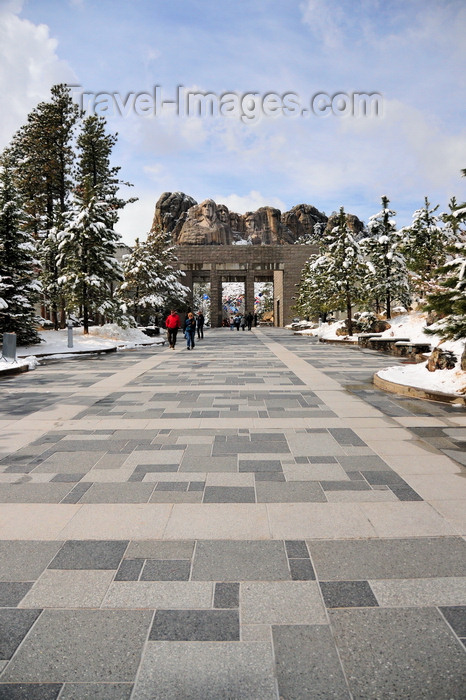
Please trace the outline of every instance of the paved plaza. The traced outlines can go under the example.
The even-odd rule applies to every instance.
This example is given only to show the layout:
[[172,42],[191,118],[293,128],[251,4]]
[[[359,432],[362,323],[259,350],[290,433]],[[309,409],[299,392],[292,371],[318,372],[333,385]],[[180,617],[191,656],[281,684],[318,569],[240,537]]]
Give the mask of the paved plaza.
[[399,360],[366,350],[321,344],[281,329],[261,328],[248,332],[213,329],[188,353],[181,337],[174,353],[167,346],[42,364],[36,371],[0,380],[0,700],[220,700],[405,699],[464,700],[466,691],[466,416],[463,408],[385,394],[371,386],[372,373]]

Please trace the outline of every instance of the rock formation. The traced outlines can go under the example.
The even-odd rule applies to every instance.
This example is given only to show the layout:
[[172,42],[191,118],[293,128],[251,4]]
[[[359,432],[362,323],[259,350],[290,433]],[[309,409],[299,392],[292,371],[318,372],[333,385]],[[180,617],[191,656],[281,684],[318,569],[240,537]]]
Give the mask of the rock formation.
[[[349,228],[356,237],[360,235],[364,228],[363,222],[355,215],[346,213],[346,218],[347,224]],[[327,231],[331,231],[334,227],[338,225],[338,214],[334,213],[329,217],[326,228]]]
[[[180,245],[273,245],[294,244],[301,238],[313,233],[315,224],[320,223],[329,226],[333,220],[311,205],[301,204],[282,214],[279,209],[267,206],[241,215],[230,211],[225,204],[217,204],[211,199],[205,200],[199,204],[191,197],[181,192],[166,192],[161,195],[156,205],[153,228],[161,226],[164,230],[170,232],[174,243]],[[363,225],[355,215],[348,214],[348,221],[355,232],[362,231]]]
[[320,223],[327,224],[327,216],[311,205],[305,204],[300,204],[292,207],[292,209],[282,214],[281,219],[284,225],[292,231],[295,240],[313,233],[315,224]]

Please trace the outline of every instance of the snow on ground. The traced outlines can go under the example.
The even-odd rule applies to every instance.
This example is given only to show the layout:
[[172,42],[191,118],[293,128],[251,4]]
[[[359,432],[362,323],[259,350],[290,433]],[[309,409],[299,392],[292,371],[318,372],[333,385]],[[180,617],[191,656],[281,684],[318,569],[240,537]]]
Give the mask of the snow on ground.
[[[388,381],[425,390],[441,392],[451,394],[466,394],[466,372],[461,370],[460,363],[464,345],[463,341],[443,341],[437,336],[432,336],[424,333],[426,317],[426,313],[415,312],[400,315],[390,320],[391,328],[382,333],[380,337],[408,337],[411,342],[430,343],[432,348],[439,346],[443,349],[452,351],[457,359],[456,368],[449,370],[438,370],[429,373],[425,363],[391,366],[377,372],[378,376]],[[314,329],[307,329],[295,332],[301,335],[316,336],[323,339],[352,343],[357,342],[357,334],[351,336],[337,336],[336,331],[344,325],[344,320],[329,324],[325,323]]]
[[38,363],[37,357],[46,356],[52,356],[57,359],[69,357],[84,352],[94,352],[112,348],[127,349],[143,345],[155,345],[164,343],[164,336],[149,337],[140,330],[133,328],[124,329],[115,324],[105,324],[107,325],[89,327],[89,335],[84,335],[82,327],[73,328],[73,347],[68,349],[68,329],[60,330],[45,330],[38,333],[42,340],[40,344],[17,348],[17,363],[3,361],[0,355],[0,372],[18,366],[29,365],[29,369],[33,369]]

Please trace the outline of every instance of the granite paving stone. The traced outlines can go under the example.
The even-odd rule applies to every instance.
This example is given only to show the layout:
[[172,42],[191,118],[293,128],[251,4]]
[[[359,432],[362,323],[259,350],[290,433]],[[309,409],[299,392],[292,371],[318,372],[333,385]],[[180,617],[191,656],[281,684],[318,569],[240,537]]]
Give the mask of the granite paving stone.
[[63,544],[62,542],[48,541],[44,542],[24,541],[9,541],[5,540],[0,542],[0,581],[11,581],[16,582],[36,580],[47,567],[53,559]]
[[[72,610],[44,610],[1,677],[2,682],[73,682],[78,678],[83,682],[134,682],[152,616],[148,610],[80,610],[79,616]],[[33,611],[22,610],[17,612],[25,614]]]
[[247,624],[326,624],[327,620],[316,581],[266,581],[252,582],[241,582],[240,589],[240,600],[241,622]]
[[459,637],[466,638],[466,605],[459,606],[444,606],[440,607],[440,611],[455,632]]
[[57,700],[59,694],[64,685],[54,683],[32,684],[2,684],[0,681],[0,700]]
[[431,608],[394,610],[382,608],[329,611],[330,622],[353,698],[378,699],[382,697],[407,698],[423,697],[433,700],[460,700],[464,695],[464,683],[465,661],[464,651],[438,611]]
[[263,642],[225,642],[221,644],[205,642],[149,642],[146,647],[131,700],[179,700],[188,694],[190,700],[218,700],[223,697],[232,700],[277,700],[277,693],[271,644]]
[[[41,610],[21,610],[14,608],[2,608],[0,611],[0,659],[11,659],[11,658],[41,613]],[[0,681],[4,681],[1,676]]]
[[152,609],[156,608],[163,609],[212,609],[213,593],[213,582],[155,581],[121,582],[112,583],[102,604],[102,608],[129,609],[143,608]]
[[303,625],[274,625],[272,629],[276,663],[276,668],[280,698],[298,700],[308,700],[312,698],[324,700],[331,698],[345,699],[350,700],[350,695],[334,642],[329,627],[322,625]]
[[149,641],[239,641],[239,619],[238,612],[233,610],[220,610],[157,610],[155,614],[154,619],[149,635]]
[[117,569],[128,545],[128,541],[92,541],[70,540],[63,543],[62,547],[48,567],[50,569]]
[[60,696],[60,700],[130,700],[131,695],[133,688],[133,684],[127,683],[65,683]]
[[370,585],[367,581],[321,581],[320,586],[325,604],[329,608],[369,607],[377,606],[378,604]]
[[228,541],[224,540],[212,541],[204,540],[197,543],[192,569],[192,580],[209,581],[221,581],[290,580],[290,575],[286,555],[283,543],[279,541]]
[[239,583],[231,582],[224,582],[222,583],[216,583],[215,587],[214,602],[214,608],[235,608],[239,607]]
[[20,608],[95,608],[99,607],[114,576],[114,571],[80,570],[65,571],[58,569],[47,569],[41,576],[19,604]]
[[422,578],[466,575],[466,541],[458,537],[446,537],[442,538],[414,538],[392,539],[317,541],[309,540],[308,545],[319,580],[344,580],[397,579]]
[[20,602],[32,586],[32,582],[0,582],[0,607],[16,607]]
[[303,580],[315,580],[316,576],[310,560],[308,559],[302,559],[297,558],[289,560],[290,571],[292,580],[296,581]]
[[261,503],[306,502],[325,502],[326,499],[321,487],[318,482],[298,481],[284,483],[274,482],[262,482],[256,484],[257,502]]
[[142,571],[140,581],[188,581],[190,576],[191,562],[184,560],[177,560],[171,559],[169,560],[146,560],[145,564]]

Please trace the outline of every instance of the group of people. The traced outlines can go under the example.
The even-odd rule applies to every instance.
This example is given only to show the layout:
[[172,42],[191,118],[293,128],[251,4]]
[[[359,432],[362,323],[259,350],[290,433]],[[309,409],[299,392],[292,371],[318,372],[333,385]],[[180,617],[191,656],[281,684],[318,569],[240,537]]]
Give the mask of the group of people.
[[230,318],[230,330],[236,329],[238,332],[241,326],[243,331],[247,328],[251,332],[252,325],[257,326],[257,314],[253,314],[249,312],[245,314],[238,313]]
[[[190,310],[186,317],[183,328],[184,334],[187,344],[187,350],[192,350],[195,346],[195,335],[197,330],[197,338],[200,339],[204,337],[203,329],[204,329],[205,318],[202,311],[198,311],[196,317]],[[175,349],[178,331],[181,327],[181,320],[175,309],[170,311],[170,315],[166,319],[165,324],[167,331],[167,337],[170,349]]]

